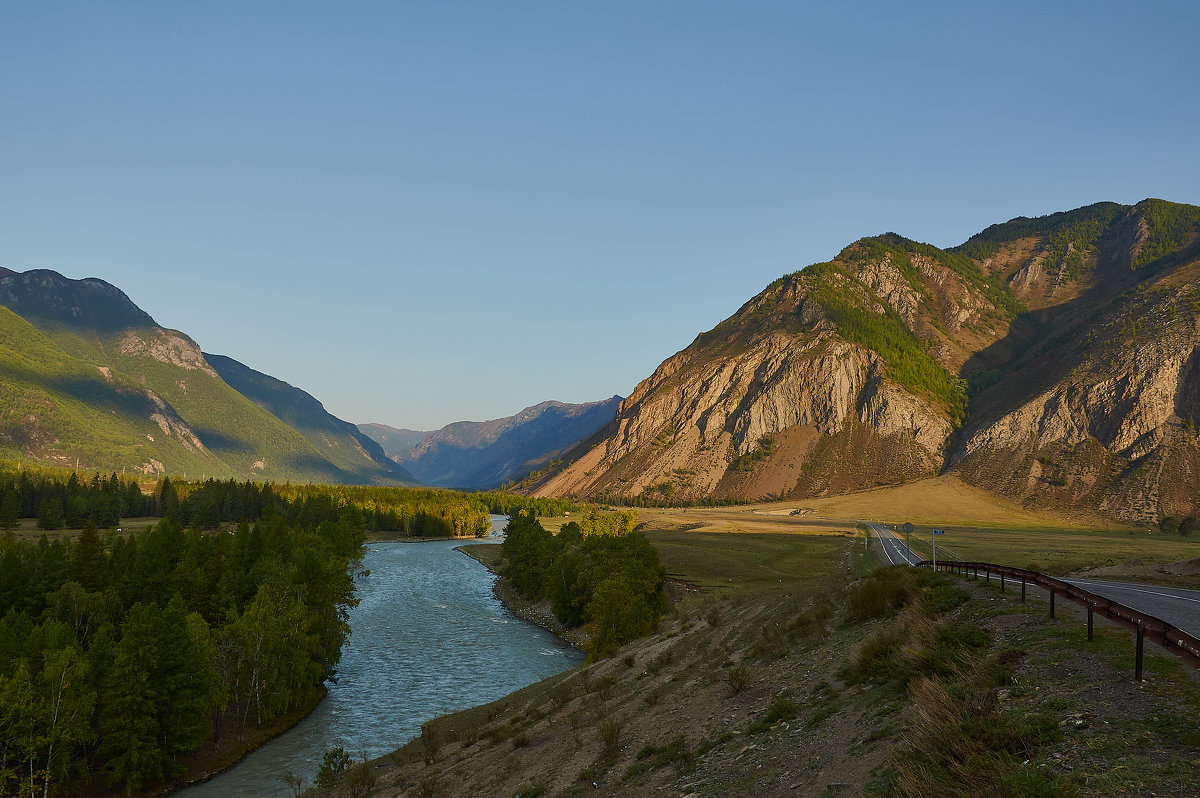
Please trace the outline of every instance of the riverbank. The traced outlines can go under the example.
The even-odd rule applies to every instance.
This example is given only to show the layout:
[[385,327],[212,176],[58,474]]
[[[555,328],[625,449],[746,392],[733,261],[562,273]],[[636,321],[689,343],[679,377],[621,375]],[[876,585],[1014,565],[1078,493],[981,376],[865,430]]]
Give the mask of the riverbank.
[[[277,717],[262,727],[222,735],[211,747],[191,755],[183,760],[183,765],[189,772],[183,779],[154,793],[156,797],[169,795],[182,789],[208,781],[235,766],[257,749],[290,730],[311,714],[328,694],[327,688],[323,685],[319,689],[312,691],[303,705],[295,710]],[[111,793],[115,796],[123,793]]]
[[585,627],[567,627],[558,621],[548,600],[533,602],[519,595],[504,578],[498,574],[501,548],[500,544],[478,544],[458,547],[455,550],[476,560],[498,576],[492,588],[494,596],[505,605],[513,614],[554,634],[561,639],[578,648],[582,649],[589,639]]
[[[159,787],[137,794],[143,798],[160,798],[208,781],[219,776],[237,765],[249,755],[262,746],[289,731],[315,711],[327,694],[327,689],[323,686],[311,692],[302,706],[291,712],[280,715],[262,727],[230,732],[221,735],[206,747],[180,760],[185,774],[169,785]],[[127,794],[123,791],[115,791],[96,785],[82,791],[83,798],[121,798]]]

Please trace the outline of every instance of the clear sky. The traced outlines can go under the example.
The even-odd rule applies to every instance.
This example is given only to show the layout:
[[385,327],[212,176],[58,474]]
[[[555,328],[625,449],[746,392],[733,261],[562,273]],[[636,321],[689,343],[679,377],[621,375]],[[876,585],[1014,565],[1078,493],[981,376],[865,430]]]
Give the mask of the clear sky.
[[858,237],[890,231],[942,246],[955,245],[991,223],[1109,200],[1130,204],[1149,196],[1200,204],[1200,2],[807,3],[729,2],[92,2],[79,2],[7,2],[0,6],[0,266],[53,269],[73,278],[100,277],[120,287],[162,325],[185,331],[202,346],[308,390],[345,420],[433,430],[453,420],[498,418],[545,399],[580,402],[627,394],[660,363],[781,275],[832,256]]

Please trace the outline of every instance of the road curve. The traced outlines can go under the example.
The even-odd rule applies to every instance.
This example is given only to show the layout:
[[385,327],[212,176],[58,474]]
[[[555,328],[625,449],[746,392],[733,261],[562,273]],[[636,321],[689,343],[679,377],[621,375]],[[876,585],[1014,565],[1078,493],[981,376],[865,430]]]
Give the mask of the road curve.
[[1158,618],[1196,637],[1200,637],[1200,591],[1148,584],[1077,578],[1061,578],[1066,582],[1098,595],[1117,601],[1136,610]]
[[[1164,621],[1196,637],[1200,637],[1200,591],[1148,584],[1069,577],[1061,580]],[[914,565],[921,561],[890,529],[874,522],[864,522],[869,526],[886,559],[892,565]]]

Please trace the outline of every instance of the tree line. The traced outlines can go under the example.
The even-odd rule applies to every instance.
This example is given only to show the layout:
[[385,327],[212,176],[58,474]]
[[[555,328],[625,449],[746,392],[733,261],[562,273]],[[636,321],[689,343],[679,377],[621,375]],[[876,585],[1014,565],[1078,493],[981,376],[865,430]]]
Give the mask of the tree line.
[[591,660],[609,656],[625,643],[652,632],[658,620],[667,608],[663,588],[665,573],[656,550],[636,527],[636,512],[604,514],[592,510],[581,522],[567,522],[556,536],[544,529],[534,516],[521,512],[514,514],[505,529],[506,537],[502,545],[503,563],[501,572],[521,595],[530,600],[549,599],[557,618],[568,627],[586,624],[589,635],[588,653]]
[[89,518],[99,528],[117,528],[125,518],[165,517],[183,526],[209,530],[244,520],[254,522],[269,512],[284,518],[289,526],[310,525],[337,517],[343,505],[357,506],[366,530],[412,537],[485,536],[490,528],[490,513],[510,514],[520,509],[540,516],[559,515],[579,508],[574,502],[558,499],[533,498],[497,492],[467,493],[438,489],[374,486],[280,485],[231,480],[187,481],[163,477],[156,482],[96,473],[92,477],[0,468],[0,529],[16,529],[21,518],[37,519],[39,529],[81,528]]

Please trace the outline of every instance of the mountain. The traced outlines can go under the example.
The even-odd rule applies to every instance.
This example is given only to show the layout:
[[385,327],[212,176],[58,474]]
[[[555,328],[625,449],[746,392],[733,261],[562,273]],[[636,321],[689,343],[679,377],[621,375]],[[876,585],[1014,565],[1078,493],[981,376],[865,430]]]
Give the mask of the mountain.
[[18,273],[5,268],[0,279],[0,456],[91,470],[130,470],[200,477],[333,482],[397,482],[395,470],[381,466],[364,453],[354,468],[347,467],[353,458],[330,458],[330,447],[317,447],[298,431],[230,386],[215,370],[192,339],[178,331],[164,329],[117,288],[99,279],[72,280],[46,269]]
[[406,429],[398,429],[384,424],[374,423],[358,424],[358,430],[379,444],[387,457],[397,461],[404,458],[418,444],[432,432],[425,431],[417,431]]
[[257,371],[227,356],[204,353],[204,357],[223,380],[235,390],[299,432],[331,462],[344,471],[368,482],[380,478],[380,472],[398,481],[412,483],[417,480],[387,456],[379,443],[363,433],[354,425],[329,414],[318,400],[306,392],[287,383]]
[[802,497],[846,492],[953,471],[974,484],[1018,498],[1025,504],[1103,513],[1137,523],[1193,511],[1200,492],[1200,448],[1194,428],[1200,400],[1200,207],[1147,199],[1134,206],[1103,203],[1038,218],[1021,217],[990,227],[949,251],[889,234],[855,241],[832,260],[778,279],[727,319],[659,366],[618,408],[613,426],[594,443],[569,453],[567,466],[525,486],[537,495],[616,496],[649,501]]
[[549,401],[527,408],[514,416],[483,422],[456,422],[428,435],[398,462],[424,484],[469,489],[486,489],[498,487],[507,480],[524,478],[531,470],[558,456],[564,451],[593,435],[612,421],[620,396],[606,400],[584,404],[571,404]]

